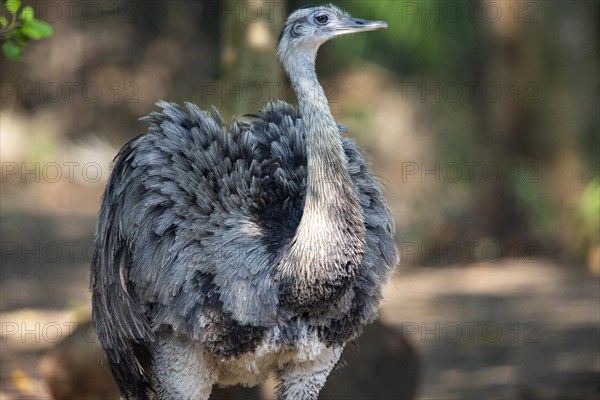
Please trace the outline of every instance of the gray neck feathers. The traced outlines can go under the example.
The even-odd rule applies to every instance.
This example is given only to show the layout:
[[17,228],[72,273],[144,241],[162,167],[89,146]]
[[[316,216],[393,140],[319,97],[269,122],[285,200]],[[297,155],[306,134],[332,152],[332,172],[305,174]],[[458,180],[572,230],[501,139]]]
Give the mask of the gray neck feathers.
[[293,59],[285,57],[289,54],[281,54],[284,67],[290,78],[298,98],[300,114],[302,118],[306,145],[308,174],[304,210],[299,226],[287,252],[283,254],[280,266],[280,277],[296,282],[291,294],[295,299],[302,298],[306,300],[306,307],[314,307],[310,300],[323,301],[323,296],[332,301],[344,294],[346,284],[353,280],[356,269],[361,264],[364,251],[365,231],[363,215],[348,170],[348,162],[344,152],[338,127],[332,115],[323,89],[318,82],[315,70],[316,50],[308,49],[299,58],[297,47]]

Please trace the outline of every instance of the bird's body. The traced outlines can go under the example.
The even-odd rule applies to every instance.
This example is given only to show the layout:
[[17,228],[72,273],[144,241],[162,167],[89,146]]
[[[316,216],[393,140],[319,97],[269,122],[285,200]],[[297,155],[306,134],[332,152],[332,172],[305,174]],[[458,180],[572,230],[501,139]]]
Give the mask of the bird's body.
[[[148,132],[130,141],[118,154],[101,207],[92,272],[93,310],[98,336],[107,353],[114,375],[125,398],[140,399],[156,394],[160,399],[207,398],[213,385],[257,384],[274,371],[282,381],[281,394],[285,399],[315,399],[347,342],[360,334],[361,327],[376,318],[382,287],[397,261],[393,221],[379,185],[368,170],[368,163],[353,141],[341,137],[321,88],[307,88],[314,76],[314,55],[307,54],[308,62],[286,65],[286,53],[295,49],[280,43],[279,52],[299,98],[299,110],[283,102],[271,103],[248,123],[233,123],[229,130],[223,127],[217,111],[205,112],[188,103],[183,109],[174,104],[158,103],[162,110],[144,118],[151,124]],[[308,10],[292,14],[285,29],[294,37],[292,17],[309,18],[320,11]],[[341,18],[347,15],[333,7],[324,11]]]

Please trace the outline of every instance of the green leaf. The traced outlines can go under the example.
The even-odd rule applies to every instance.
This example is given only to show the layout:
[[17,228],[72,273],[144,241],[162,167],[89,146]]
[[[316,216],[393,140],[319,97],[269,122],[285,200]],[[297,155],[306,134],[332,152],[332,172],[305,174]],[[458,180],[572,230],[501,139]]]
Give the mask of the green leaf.
[[12,39],[19,45],[21,46],[27,44],[31,39],[22,33],[21,32],[20,30],[16,30],[14,34],[13,36],[12,34]]
[[23,8],[21,12],[21,18],[23,22],[26,22],[34,19],[34,10],[31,6],[27,6]]
[[19,46],[15,43],[11,41],[6,42],[2,44],[2,49],[7,58],[11,60],[21,62],[22,60],[22,50],[20,46]]
[[20,6],[20,0],[7,0],[5,6],[9,13],[14,14],[19,10]]
[[21,33],[22,33],[32,39],[40,39],[46,37],[52,36],[53,32],[53,28],[49,25],[44,22],[35,19],[31,19],[33,20],[26,21],[20,29]]
[[5,16],[0,16],[0,24],[2,27],[6,27],[8,23],[8,21]]

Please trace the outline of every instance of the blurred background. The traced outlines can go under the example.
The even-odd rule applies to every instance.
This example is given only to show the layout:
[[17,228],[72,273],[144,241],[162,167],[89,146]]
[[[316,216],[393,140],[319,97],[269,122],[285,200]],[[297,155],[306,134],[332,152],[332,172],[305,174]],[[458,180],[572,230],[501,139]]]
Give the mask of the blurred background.
[[[599,1],[336,1],[355,17],[387,20],[389,30],[341,38],[325,45],[319,53],[318,72],[337,120],[349,127],[349,134],[364,148],[386,190],[386,195],[395,217],[401,261],[386,291],[381,317],[344,356],[344,365],[332,375],[322,398],[447,398],[600,399],[600,284]],[[25,45],[22,63],[0,58],[1,253],[0,290],[0,399],[117,399],[110,377],[103,369],[90,320],[88,273],[98,208],[113,157],[124,143],[146,130],[139,118],[154,110],[157,99],[194,102],[205,108],[215,105],[227,120],[255,111],[272,99],[296,100],[275,56],[275,43],[287,12],[307,3],[299,0],[177,1],[23,1],[35,10],[35,17],[53,26],[53,36]],[[217,392],[219,398],[271,398],[272,384],[250,391]]]

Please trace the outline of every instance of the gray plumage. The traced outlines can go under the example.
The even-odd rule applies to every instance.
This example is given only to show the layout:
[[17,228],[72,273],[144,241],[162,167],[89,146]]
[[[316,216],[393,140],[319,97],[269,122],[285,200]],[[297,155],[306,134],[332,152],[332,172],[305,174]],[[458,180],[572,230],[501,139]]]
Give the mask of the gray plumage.
[[160,111],[143,118],[151,125],[147,132],[128,142],[117,155],[100,211],[91,277],[93,317],[97,333],[124,399],[158,398],[163,399],[208,398],[213,384],[257,384],[272,370],[281,380],[279,397],[287,399],[315,399],[346,343],[360,334],[363,325],[375,320],[382,289],[398,259],[393,221],[379,184],[369,171],[366,159],[353,141],[342,137],[314,72],[318,47],[332,37],[347,33],[386,28],[385,23],[354,19],[340,9],[330,5],[297,10],[288,18],[279,41],[278,52],[297,94],[299,109],[282,102],[270,103],[248,123],[233,122],[230,129],[224,128],[218,111],[206,112],[187,102],[183,108],[171,103],[159,102]]

